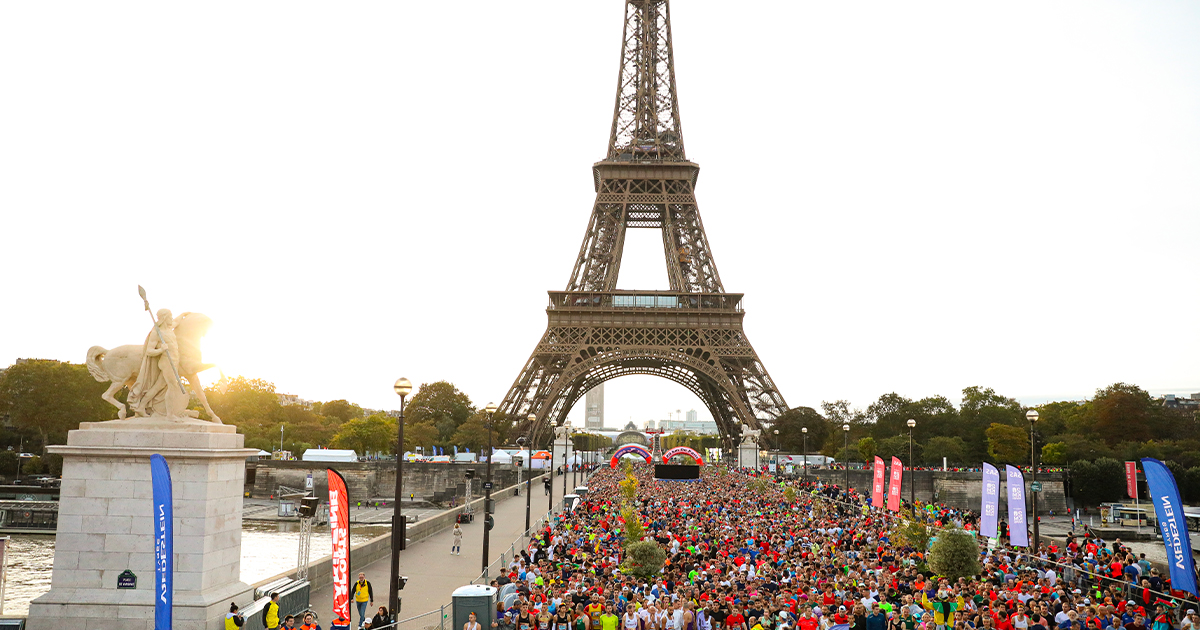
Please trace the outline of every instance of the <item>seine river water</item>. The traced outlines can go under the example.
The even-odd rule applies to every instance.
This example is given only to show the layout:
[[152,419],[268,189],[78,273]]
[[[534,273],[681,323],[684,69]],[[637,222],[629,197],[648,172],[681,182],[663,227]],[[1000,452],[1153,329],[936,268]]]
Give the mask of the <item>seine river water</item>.
[[[27,615],[29,602],[50,589],[55,536],[10,534],[6,556],[7,574],[4,594],[3,613],[13,615]],[[292,522],[244,522],[242,542],[241,581],[251,584],[295,568],[297,563],[299,535],[299,524]],[[314,528],[310,554],[313,560],[331,554],[331,541],[328,526]],[[351,525],[351,545],[364,542],[391,531],[388,525]],[[153,575],[139,576],[140,580],[153,581]]]

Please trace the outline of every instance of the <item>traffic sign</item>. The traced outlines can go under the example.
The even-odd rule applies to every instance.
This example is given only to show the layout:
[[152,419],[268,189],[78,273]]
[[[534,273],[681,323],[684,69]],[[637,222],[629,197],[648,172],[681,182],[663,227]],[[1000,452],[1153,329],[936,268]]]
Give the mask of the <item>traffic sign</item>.
[[1042,492],[1042,483],[1037,481],[1031,482],[1031,490],[1034,492]]

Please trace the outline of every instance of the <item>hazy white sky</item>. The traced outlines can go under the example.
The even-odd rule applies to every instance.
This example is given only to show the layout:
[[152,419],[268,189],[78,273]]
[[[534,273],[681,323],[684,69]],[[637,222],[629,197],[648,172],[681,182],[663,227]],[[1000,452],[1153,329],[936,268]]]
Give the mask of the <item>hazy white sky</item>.
[[[207,359],[309,399],[347,398],[369,407],[395,408],[392,380],[453,380],[480,405],[501,399],[545,328],[546,291],[565,288],[594,201],[590,165],[603,156],[613,108],[622,20],[622,0],[532,0],[524,3],[66,2],[0,3],[0,249],[3,253],[0,365],[25,356],[83,362],[88,346],[140,343],[149,328],[135,289],[144,284],[155,307],[204,312],[217,321],[205,345]],[[697,196],[726,290],[746,293],[747,333],[791,406],[845,398],[863,407],[885,392],[956,397],[963,387],[978,384],[1024,400],[1083,397],[1115,381],[1133,382],[1156,392],[1200,392],[1200,245],[1200,2],[760,2],[673,1],[676,70],[688,156],[703,167]],[[665,417],[668,410],[704,407],[681,386],[651,377],[626,377],[606,386],[609,423]],[[658,232],[634,231],[627,244],[620,288],[667,288]]]

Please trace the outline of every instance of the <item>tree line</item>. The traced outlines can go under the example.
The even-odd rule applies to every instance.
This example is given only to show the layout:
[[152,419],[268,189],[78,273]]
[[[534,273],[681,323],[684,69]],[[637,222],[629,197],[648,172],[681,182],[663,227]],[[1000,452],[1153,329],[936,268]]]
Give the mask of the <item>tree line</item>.
[[[240,377],[205,388],[206,397],[219,417],[245,435],[245,446],[272,452],[282,447],[300,457],[306,449],[317,447],[352,449],[359,453],[394,454],[398,419],[384,412],[370,412],[344,399],[313,403],[309,406],[282,404],[273,384],[261,379]],[[48,360],[27,360],[0,371],[0,474],[15,473],[16,449],[44,455],[46,446],[66,443],[67,432],[78,427],[79,423],[114,420],[118,409],[99,398],[108,385],[94,381],[84,365]],[[449,452],[455,447],[481,453],[489,443],[486,413],[452,383],[441,381],[420,385],[405,407],[405,450],[442,448]],[[527,419],[518,423],[498,413],[493,416],[492,441],[497,447],[506,445],[527,430]],[[577,450],[595,450],[611,447],[611,439],[583,432],[572,437]],[[61,460],[52,456],[25,462],[23,472],[60,472]],[[547,448],[550,434],[544,431],[534,448]],[[191,406],[204,419],[210,419],[195,400]],[[127,392],[122,391],[117,398],[124,404]]]
[[[913,465],[941,465],[944,457],[950,465],[977,467],[984,461],[1029,465],[1031,456],[1030,426],[1025,413],[1035,408],[1040,416],[1033,428],[1040,465],[1064,465],[1107,458],[1120,461],[1151,457],[1175,462],[1185,470],[1200,465],[1200,413],[1171,408],[1135,385],[1119,383],[1097,390],[1092,398],[1081,401],[1061,401],[1028,407],[989,388],[969,387],[962,391],[962,403],[957,407],[942,395],[915,400],[893,393],[885,394],[864,409],[852,408],[848,401],[823,402],[820,411],[807,407],[793,408],[781,416],[772,429],[779,431],[778,437],[764,434],[767,442],[788,452],[801,453],[804,447],[802,428],[808,428],[808,453],[823,453],[842,461],[870,461],[876,456],[909,460],[909,418],[917,422],[912,431]],[[848,435],[841,428],[849,425]]]

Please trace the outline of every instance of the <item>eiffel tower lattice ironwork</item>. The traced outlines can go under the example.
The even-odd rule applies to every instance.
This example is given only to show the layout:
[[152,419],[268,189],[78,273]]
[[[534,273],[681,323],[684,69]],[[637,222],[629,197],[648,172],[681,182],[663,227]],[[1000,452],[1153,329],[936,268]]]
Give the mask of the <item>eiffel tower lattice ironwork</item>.
[[[626,0],[621,66],[607,156],[593,166],[596,197],[588,228],[566,291],[549,291],[548,328],[498,409],[521,422],[530,415],[537,416],[532,426],[522,427],[538,436],[546,425],[561,426],[574,403],[596,385],[624,375],[647,374],[670,379],[688,388],[704,402],[717,424],[727,449],[732,447],[743,426],[755,429],[768,425],[788,408],[743,331],[742,294],[724,292],[693,194],[700,166],[686,159],[675,83],[668,0]],[[670,291],[629,291],[616,288],[627,228],[658,228],[662,233]]]

